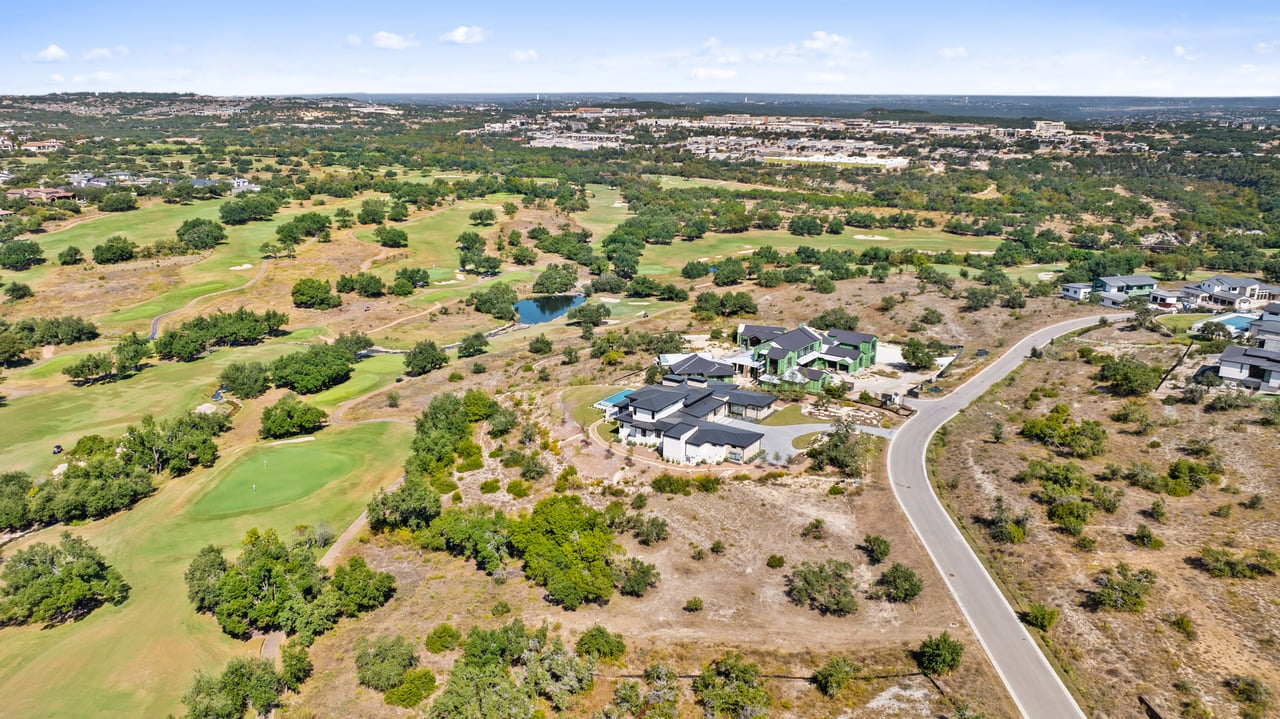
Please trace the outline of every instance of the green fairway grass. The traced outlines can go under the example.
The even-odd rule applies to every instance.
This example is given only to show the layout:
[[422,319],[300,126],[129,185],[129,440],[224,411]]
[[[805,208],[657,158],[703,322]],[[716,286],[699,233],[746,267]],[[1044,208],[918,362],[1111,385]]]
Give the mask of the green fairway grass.
[[[137,423],[145,413],[164,418],[190,410],[203,403],[216,387],[216,378],[225,366],[234,361],[268,361],[297,348],[279,341],[256,346],[221,350],[208,357],[189,363],[161,362],[125,380],[80,387],[67,383],[51,390],[13,398],[4,411],[8,417],[23,419],[6,426],[5,440],[0,446],[0,466],[8,470],[48,471],[60,461],[49,450],[55,443],[70,448],[82,436],[96,433],[108,437],[120,435],[129,423]],[[67,355],[68,359],[57,358],[32,371],[47,376],[55,368],[74,359],[76,355]],[[15,372],[14,383],[21,378]]]
[[631,214],[627,207],[613,207],[614,203],[622,201],[620,190],[601,185],[587,185],[589,206],[587,211],[573,214],[574,220],[592,232],[594,241],[602,239]]
[[[457,237],[464,232],[475,231],[493,242],[497,233],[496,226],[482,227],[472,225],[469,214],[477,209],[496,209],[501,217],[501,203],[508,201],[518,201],[518,196],[506,194],[496,194],[487,198],[462,201],[443,209],[411,219],[403,223],[393,223],[389,225],[405,231],[409,239],[408,251],[411,256],[407,259],[379,266],[380,273],[389,277],[395,269],[408,266],[433,268],[432,280],[451,280],[458,265]],[[355,234],[358,239],[372,243],[376,242],[373,235],[375,227],[357,229]]]
[[[36,626],[0,628],[0,715],[16,717],[91,717],[130,719],[181,714],[180,698],[197,670],[215,671],[232,656],[256,655],[259,641],[246,643],[225,636],[210,617],[196,615],[187,599],[182,576],[192,557],[207,543],[223,547],[231,559],[248,528],[274,529],[287,539],[295,526],[326,521],[339,531],[357,517],[374,491],[397,477],[413,430],[405,426],[384,423],[325,429],[314,442],[249,450],[242,456],[222,458],[217,467],[163,482],[159,492],[130,511],[71,530],[100,549],[133,588],[124,605],[101,608],[81,621],[48,629]],[[291,466],[305,486],[274,494],[272,464]],[[53,527],[22,541],[55,541],[62,527]],[[215,517],[197,512],[192,505],[229,511]],[[291,456],[296,452],[326,458],[314,461]],[[247,483],[250,500],[237,504]],[[256,478],[259,494],[255,499],[251,487]],[[266,471],[261,470],[261,458],[269,459]]]
[[391,383],[405,372],[404,356],[399,354],[380,354],[365,358],[355,365],[351,377],[344,383],[306,398],[307,402],[329,411],[341,403],[366,394]]
[[225,466],[215,486],[191,507],[187,516],[200,519],[222,518],[282,506],[309,495],[327,484],[355,470],[361,463],[360,448],[341,443],[311,441],[255,447],[240,453]]

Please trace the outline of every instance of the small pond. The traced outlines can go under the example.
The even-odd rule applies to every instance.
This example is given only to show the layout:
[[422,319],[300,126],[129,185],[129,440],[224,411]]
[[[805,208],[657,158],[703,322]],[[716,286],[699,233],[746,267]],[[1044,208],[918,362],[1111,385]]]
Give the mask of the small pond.
[[586,296],[580,295],[545,295],[537,296],[518,301],[514,305],[520,323],[527,324],[536,324],[549,321],[567,313],[571,308],[579,306],[585,302]]

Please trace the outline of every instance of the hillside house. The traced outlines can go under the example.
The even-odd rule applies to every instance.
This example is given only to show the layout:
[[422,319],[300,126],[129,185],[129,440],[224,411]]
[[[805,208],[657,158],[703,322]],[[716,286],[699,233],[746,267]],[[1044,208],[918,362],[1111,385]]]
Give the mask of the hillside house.
[[11,200],[23,197],[32,202],[51,202],[64,199],[74,199],[74,194],[68,191],[54,188],[20,188],[6,191],[6,198]]
[[820,392],[826,385],[842,383],[836,373],[849,374],[874,365],[878,345],[876,337],[869,334],[835,329],[823,333],[803,325],[790,331],[782,327],[744,324],[739,326],[737,339],[742,352],[729,360],[738,370],[739,375],[761,383],[789,389],[801,389],[810,393]]
[[55,151],[59,150],[63,148],[63,143],[58,140],[43,140],[24,143],[21,147],[22,150],[40,153]]
[[1093,285],[1090,283],[1066,283],[1061,287],[1062,295],[1064,298],[1076,301],[1087,301],[1093,292]]
[[1257,343],[1260,348],[1270,351],[1280,351],[1280,302],[1272,302],[1263,308],[1261,316],[1249,324],[1248,335]]
[[1119,276],[1098,277],[1092,282],[1092,291],[1098,293],[1111,293],[1122,294],[1128,297],[1139,295],[1147,295],[1156,289],[1157,283],[1155,279],[1146,275],[1125,275]]
[[15,146],[9,138],[4,136],[0,136],[0,152],[11,152],[15,150]]
[[619,440],[654,447],[665,461],[683,464],[730,462],[745,463],[761,452],[762,433],[726,424],[730,418],[760,419],[771,413],[776,399],[770,395],[739,389],[735,385],[692,378],[667,376],[660,385],[652,385],[636,390],[615,404]]
[[1276,392],[1280,392],[1280,351],[1273,351],[1264,349],[1229,345],[1222,353],[1218,370],[1219,376],[1226,382],[1239,384],[1251,389],[1258,389]]
[[1234,278],[1217,275],[1200,282],[1184,286],[1181,291],[1181,296],[1184,303],[1192,306],[1243,311],[1267,304],[1271,299],[1280,297],[1280,289],[1251,278]]
[[673,354],[661,355],[658,359],[659,366],[663,368],[666,376],[692,377],[712,380],[729,381],[738,373],[732,364],[716,360],[700,353],[691,354]]

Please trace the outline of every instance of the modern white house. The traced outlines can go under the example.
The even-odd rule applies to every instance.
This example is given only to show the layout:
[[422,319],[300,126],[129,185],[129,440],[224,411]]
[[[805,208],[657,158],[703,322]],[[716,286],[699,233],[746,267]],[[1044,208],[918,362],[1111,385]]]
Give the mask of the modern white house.
[[1265,284],[1253,278],[1235,278],[1218,275],[1200,282],[1184,286],[1181,291],[1181,296],[1185,304],[1219,309],[1248,310],[1265,305],[1274,298],[1280,297],[1280,287]]
[[761,452],[762,433],[726,424],[726,420],[733,418],[760,419],[771,413],[775,398],[770,395],[740,389],[730,383],[710,382],[700,378],[667,376],[661,384],[648,386],[634,391],[614,404],[620,440],[654,447],[665,461],[682,464],[732,462],[745,463]]
[[1062,286],[1062,295],[1064,298],[1076,301],[1087,301],[1093,292],[1093,287],[1092,283],[1082,283],[1067,283]]
[[1122,294],[1128,297],[1136,295],[1146,295],[1156,289],[1158,281],[1147,275],[1123,275],[1119,276],[1109,276],[1096,278],[1092,284],[1093,291],[1099,293],[1113,293]]
[[1261,316],[1249,324],[1248,335],[1257,342],[1260,348],[1271,351],[1280,351],[1280,302],[1272,302],[1263,308]]
[[1264,349],[1229,345],[1222,353],[1218,370],[1219,376],[1226,382],[1239,384],[1251,389],[1280,392],[1280,351],[1273,351]]

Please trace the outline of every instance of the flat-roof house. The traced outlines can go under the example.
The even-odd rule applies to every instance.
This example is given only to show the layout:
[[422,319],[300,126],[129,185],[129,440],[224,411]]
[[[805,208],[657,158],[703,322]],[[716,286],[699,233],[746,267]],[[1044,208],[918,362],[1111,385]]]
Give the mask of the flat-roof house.
[[1184,286],[1181,291],[1181,297],[1184,303],[1194,306],[1203,306],[1218,309],[1247,310],[1265,304],[1275,297],[1280,297],[1280,289],[1251,278],[1235,278],[1217,275],[1200,282]]
[[776,399],[770,395],[740,389],[730,383],[710,382],[701,379],[667,376],[662,383],[638,389],[615,404],[621,441],[653,446],[664,460],[682,464],[745,462],[761,452],[762,433],[726,424],[726,420],[735,417],[757,419],[769,415]]
[[1181,297],[1180,292],[1165,290],[1153,290],[1149,296],[1149,303],[1159,309],[1176,309],[1180,301]]
[[1252,389],[1260,389],[1272,391],[1280,391],[1280,351],[1234,345],[1228,345],[1221,355],[1218,373],[1223,380],[1240,384]]
[[1108,292],[1124,294],[1126,296],[1145,295],[1156,289],[1157,283],[1155,279],[1146,275],[1125,275],[1121,276],[1098,277],[1092,282],[1093,291],[1101,293]]
[[1079,301],[1085,301],[1093,294],[1093,287],[1092,283],[1065,283],[1061,289],[1063,298]]
[[0,152],[10,152],[15,150],[15,147],[13,143],[8,137],[0,136]]

